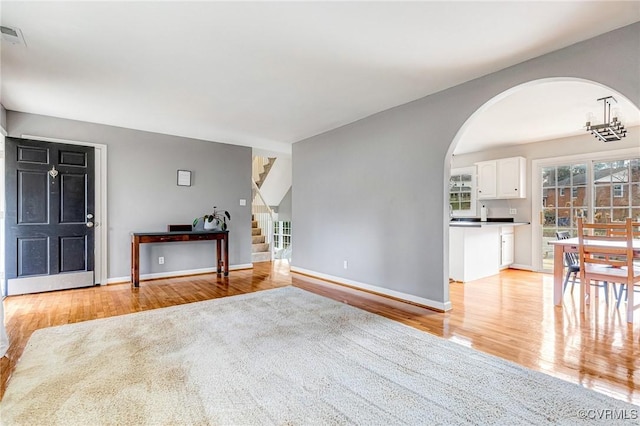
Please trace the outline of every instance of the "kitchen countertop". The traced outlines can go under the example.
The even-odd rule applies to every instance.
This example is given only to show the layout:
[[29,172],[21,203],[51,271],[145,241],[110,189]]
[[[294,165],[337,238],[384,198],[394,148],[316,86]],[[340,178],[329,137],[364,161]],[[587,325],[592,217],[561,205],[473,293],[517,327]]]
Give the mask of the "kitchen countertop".
[[453,218],[450,222],[449,227],[476,228],[487,227],[510,226],[516,226],[529,225],[531,222],[517,222],[512,219],[514,218],[487,218],[487,221],[484,222],[480,221],[480,218]]

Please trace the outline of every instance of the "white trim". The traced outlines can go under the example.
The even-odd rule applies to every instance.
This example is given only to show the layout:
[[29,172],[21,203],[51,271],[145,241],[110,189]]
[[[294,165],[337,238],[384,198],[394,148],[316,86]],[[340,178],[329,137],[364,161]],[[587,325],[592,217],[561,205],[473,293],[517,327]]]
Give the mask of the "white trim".
[[78,141],[25,134],[21,134],[21,138],[57,143],[95,147],[95,214],[96,230],[100,230],[95,235],[95,263],[94,268],[96,284],[104,284],[108,283],[108,232],[107,195],[107,145],[95,143]]
[[62,273],[54,275],[44,275],[10,279],[7,280],[7,296],[36,293],[49,291],[91,287],[94,285],[94,271],[83,271],[85,272]]
[[532,227],[531,250],[532,255],[531,262],[533,271],[542,272],[542,258],[540,250],[541,240],[541,227],[539,216],[542,209],[542,196],[541,177],[540,168],[548,166],[562,165],[568,163],[583,162],[589,162],[595,160],[608,161],[617,160],[626,157],[640,155],[640,148],[626,148],[624,149],[610,150],[556,157],[537,159],[531,160],[531,190],[532,194],[531,213],[531,223]]
[[[140,275],[140,280],[148,279],[171,278],[171,277],[196,275],[212,273],[216,273],[216,267],[209,267],[207,268],[203,268],[186,270],[154,273]],[[124,276],[122,277],[111,277],[106,280],[106,284],[122,283],[131,282],[131,276]],[[253,269],[253,264],[249,263],[245,264],[231,265],[229,267],[230,271],[236,270],[249,269]]]
[[313,277],[336,282],[380,294],[415,303],[442,311],[448,311],[452,309],[451,301],[445,303],[439,302],[424,298],[384,288],[363,283],[347,279],[326,274],[297,267],[291,266],[290,268],[291,272],[296,272]]
[[[0,254],[0,296],[6,296],[5,291],[6,287],[5,268],[5,257],[4,253],[5,245],[5,210],[6,206],[5,201],[6,194],[5,189],[5,137],[6,133],[0,126],[0,191],[2,191],[0,195],[0,246],[2,254]],[[2,298],[0,298],[0,303],[2,303]],[[4,320],[1,316],[0,321]],[[0,327],[4,326],[0,323]]]
[[531,265],[517,264],[513,263],[515,264],[510,264],[508,267],[508,269],[515,269],[529,271],[534,271],[534,269]]
[[230,265],[229,268],[230,271],[233,270],[249,269],[253,269],[253,263],[245,263],[247,264]]

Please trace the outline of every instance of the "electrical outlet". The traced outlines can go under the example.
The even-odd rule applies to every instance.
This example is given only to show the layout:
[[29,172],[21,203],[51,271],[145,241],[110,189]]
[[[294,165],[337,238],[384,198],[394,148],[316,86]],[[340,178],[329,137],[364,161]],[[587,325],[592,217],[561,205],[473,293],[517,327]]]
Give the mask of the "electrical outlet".
[[517,213],[517,209],[514,208],[510,208],[509,210],[509,214],[514,215],[518,214]]
[[344,260],[343,265],[344,269],[348,269],[348,261],[346,260]]
[[162,256],[158,258],[158,263],[160,264],[164,264],[165,262],[165,258]]

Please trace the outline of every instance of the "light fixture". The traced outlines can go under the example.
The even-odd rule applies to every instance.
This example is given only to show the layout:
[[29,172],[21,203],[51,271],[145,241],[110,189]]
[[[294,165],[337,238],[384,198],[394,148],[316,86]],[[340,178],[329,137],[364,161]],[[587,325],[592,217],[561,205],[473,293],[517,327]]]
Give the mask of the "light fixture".
[[592,125],[590,120],[586,122],[586,130],[590,132],[598,139],[604,142],[608,142],[620,140],[626,136],[626,130],[617,116],[611,117],[611,102],[617,102],[613,95],[597,99],[597,101],[603,101],[603,124],[596,125]]

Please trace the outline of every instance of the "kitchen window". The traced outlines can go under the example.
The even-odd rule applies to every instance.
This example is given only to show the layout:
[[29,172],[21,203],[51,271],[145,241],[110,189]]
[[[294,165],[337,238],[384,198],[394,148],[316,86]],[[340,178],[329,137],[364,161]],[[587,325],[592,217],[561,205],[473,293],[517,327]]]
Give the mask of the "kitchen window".
[[476,216],[476,174],[475,167],[464,167],[466,168],[452,169],[449,184],[449,204],[452,216]]

